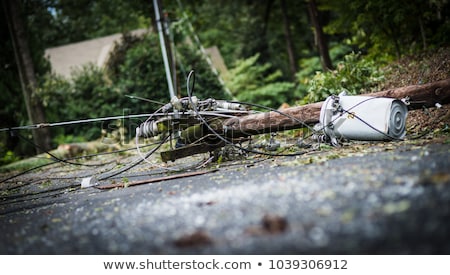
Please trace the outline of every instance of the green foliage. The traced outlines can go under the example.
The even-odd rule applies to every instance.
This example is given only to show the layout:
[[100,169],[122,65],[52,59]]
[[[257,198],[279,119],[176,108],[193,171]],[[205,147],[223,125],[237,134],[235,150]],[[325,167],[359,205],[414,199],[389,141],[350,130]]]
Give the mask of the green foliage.
[[[230,67],[239,59],[247,59],[256,53],[260,53],[259,63],[270,63],[274,68],[282,71],[284,80],[289,79],[290,73],[286,43],[283,15],[281,11],[281,1],[236,1],[218,0],[214,1],[198,0],[182,0],[190,20],[204,47],[218,46],[226,64]],[[291,23],[290,28],[292,36],[294,51],[299,53],[305,49],[311,50],[311,46],[314,42],[312,35],[305,35],[311,33],[307,15],[305,1],[286,0],[287,12]]]
[[0,166],[0,173],[3,173],[15,171],[20,172],[18,171],[23,171],[39,166],[47,164],[52,162],[54,161],[49,158],[25,158],[27,159],[22,159],[11,163]]
[[280,70],[271,73],[271,65],[268,63],[262,65],[256,64],[260,54],[257,54],[249,58],[237,61],[235,67],[229,71],[229,81],[227,82],[227,86],[236,98],[240,101],[255,103],[275,108],[279,107],[282,103],[290,101],[293,97],[294,83],[279,81],[281,74]]
[[0,166],[2,166],[19,160],[20,158],[15,155],[13,151],[9,150],[5,152],[0,159]]
[[79,41],[100,37],[117,33],[122,33],[140,28],[147,28],[150,24],[150,18],[152,7],[147,1],[141,0],[130,1],[114,0],[79,0],[75,1],[71,0],[49,0],[45,1],[26,1],[29,2],[44,2],[47,10],[47,23],[39,25],[45,28],[46,32],[45,41],[48,46],[56,46]]
[[366,51],[373,56],[385,55],[397,57],[426,48],[431,45],[441,46],[450,43],[448,34],[449,24],[449,5],[447,0],[424,1],[420,0],[402,1],[367,0],[360,1],[346,0],[329,0],[322,2],[322,8],[334,13],[335,17],[325,29],[328,34],[345,34],[344,41]]
[[[119,99],[119,94],[113,90],[110,82],[107,78],[103,70],[91,64],[90,64],[72,72],[72,80],[67,80],[60,76],[50,74],[45,77],[40,85],[38,94],[43,100],[46,111],[47,118],[56,121],[65,121],[108,116],[115,113],[120,103]],[[64,135],[82,136],[87,140],[99,138],[101,134],[101,127],[82,124],[60,128],[55,128],[53,134],[58,137],[53,141],[58,145],[63,139],[57,136]]]
[[[157,36],[155,34],[151,34],[138,38],[138,40],[131,43],[124,38],[121,43],[126,49],[123,60],[119,60],[115,63],[111,63],[107,66],[109,72],[117,70],[119,74],[111,78],[114,83],[114,89],[119,92],[122,96],[127,95],[133,95],[161,102],[167,102],[169,99],[169,95],[161,53]],[[122,108],[129,108],[133,113],[146,112],[150,112],[155,110],[160,106],[150,103],[126,101],[122,101]],[[122,51],[121,46],[117,50]],[[114,50],[113,55],[118,51]]]
[[80,136],[75,136],[71,134],[65,135],[67,134],[60,134],[56,136],[53,139],[56,144],[63,144],[72,143],[85,142],[86,140],[84,137]]
[[[319,56],[315,55],[307,58],[306,57],[300,60],[300,69],[296,75],[297,81],[296,94],[301,98],[305,97],[308,93],[310,82],[316,73],[322,71],[322,68]],[[343,61],[345,55],[351,53],[351,48],[346,45],[333,43],[330,47],[330,57],[333,64],[336,64]]]
[[194,93],[198,98],[203,99],[211,97],[218,99],[231,99],[231,95],[225,93],[224,87],[222,85],[219,81],[217,76],[213,73],[211,68],[199,51],[195,51],[188,44],[180,44],[177,49],[178,51],[178,75],[180,90],[179,89],[180,96],[187,96],[186,78],[190,70],[195,70],[195,88]]
[[333,94],[338,94],[345,90],[350,95],[359,94],[376,90],[379,84],[381,84],[384,79],[383,71],[379,67],[380,65],[369,59],[363,58],[362,59],[361,54],[352,53],[345,56],[342,62],[338,63],[336,70],[328,72],[317,72],[309,82],[309,88],[305,97],[301,101],[302,104],[320,101]]
[[[242,41],[244,33],[249,27],[254,25],[250,22],[256,20],[249,16],[249,9],[244,5],[230,2],[225,0],[213,1],[198,1],[186,0],[182,2],[186,5],[185,9],[180,11],[188,14],[189,18],[188,20],[192,23],[194,30],[205,47],[217,46],[220,50],[226,64],[231,64],[239,57],[241,52],[246,45],[237,41]],[[183,28],[188,29],[185,24]]]
[[[108,64],[108,71],[110,72],[118,69],[119,73],[112,78],[115,89],[120,90],[122,94],[131,94],[161,102],[169,102],[169,95],[165,71],[163,64],[159,42],[157,35],[150,34],[143,37],[138,41],[132,40],[132,44],[124,40],[122,44],[127,43],[129,44],[122,59],[117,59],[117,62]],[[209,65],[200,54],[184,43],[180,43],[176,48],[178,65],[176,69],[178,82],[178,93],[181,97],[186,95],[186,79],[187,75],[190,70],[195,70],[196,76],[195,93],[197,97],[202,98],[212,97],[220,99],[226,99],[230,97],[226,95],[216,75],[214,75]],[[127,106],[139,112],[155,110],[160,106],[140,103],[144,108],[139,109],[137,105],[133,105]],[[123,51],[123,47],[119,47],[118,50]],[[113,56],[116,52],[118,51],[114,51]]]
[[[114,50],[110,54],[105,66],[109,77],[113,79],[117,79],[120,77],[121,71],[120,72],[121,67],[125,62],[127,55],[128,50],[135,46],[140,42],[142,42],[143,37],[132,35],[129,33],[123,33],[122,37],[120,42],[114,42]],[[154,47],[156,46],[152,45]]]

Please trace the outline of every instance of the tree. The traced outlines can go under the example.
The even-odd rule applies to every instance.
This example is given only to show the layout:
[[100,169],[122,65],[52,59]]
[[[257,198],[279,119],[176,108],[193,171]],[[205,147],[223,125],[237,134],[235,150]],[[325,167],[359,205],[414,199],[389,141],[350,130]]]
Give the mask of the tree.
[[49,34],[47,38],[47,47],[61,45],[80,41],[104,36],[116,33],[122,33],[140,28],[147,28],[150,24],[150,18],[153,12],[151,1],[141,0],[130,1],[116,0],[79,0],[75,1],[71,0],[46,0],[48,9],[52,14],[52,18],[46,31]]
[[287,81],[293,81],[292,76],[299,68],[299,58],[310,57],[313,53],[313,38],[310,34],[306,6],[306,1],[285,0],[281,1],[270,0],[258,1],[254,0],[244,1],[229,1],[221,0],[215,1],[195,0],[184,0],[185,6],[196,31],[205,47],[218,46],[228,67],[234,66],[234,62],[239,59],[246,59],[258,53],[260,57],[257,62],[261,64],[272,63],[274,71],[279,69],[282,73],[282,78]]
[[236,98],[241,101],[255,103],[269,107],[278,108],[283,103],[291,101],[293,97],[293,93],[294,83],[282,81],[281,72],[279,69],[272,73],[272,66],[269,62],[260,66],[257,62],[259,55],[259,53],[247,59],[238,60],[235,67],[230,70],[230,81],[226,84]]
[[394,56],[398,58],[405,53],[409,54],[423,49],[424,47],[448,45],[449,41],[448,33],[450,29],[450,4],[447,0],[425,1],[421,0],[401,1],[367,0],[358,1],[346,0],[329,0],[320,2],[323,8],[333,13],[335,17],[326,28],[328,33],[343,36],[345,40],[367,53],[379,56]]
[[[12,0],[8,0],[2,2],[10,33],[16,62],[20,79],[24,101],[29,119],[32,124],[37,124],[46,122],[44,109],[40,100],[36,94],[37,83],[34,66],[30,50],[25,26],[23,20],[22,12],[20,2]],[[36,149],[38,153],[51,149],[51,138],[49,128],[33,129],[33,139],[37,147]]]
[[315,0],[308,0],[308,11],[312,25],[313,25],[314,31],[315,43],[317,46],[319,53],[322,67],[324,71],[330,70],[334,69],[333,68],[328,48],[327,40],[322,28],[322,23],[320,19],[319,12]]
[[287,11],[287,9],[286,0],[281,0],[281,7],[283,18],[283,26],[285,35],[287,52],[288,53],[290,70],[291,72],[291,76],[292,80],[295,80],[297,71],[297,63],[295,51],[293,43],[294,43],[293,40],[291,32],[291,27],[289,15]]

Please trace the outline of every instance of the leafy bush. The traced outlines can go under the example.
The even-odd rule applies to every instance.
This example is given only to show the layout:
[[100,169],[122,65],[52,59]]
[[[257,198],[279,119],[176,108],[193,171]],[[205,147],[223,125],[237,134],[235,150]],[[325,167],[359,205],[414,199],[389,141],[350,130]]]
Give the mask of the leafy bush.
[[75,143],[81,142],[85,142],[86,141],[84,137],[80,136],[75,136],[71,134],[68,135],[64,134],[60,134],[56,136],[52,139],[58,144]]
[[[42,82],[39,89],[39,95],[43,100],[46,111],[46,115],[48,120],[53,122],[75,120],[114,115],[120,103],[119,98],[119,94],[113,90],[111,84],[105,76],[104,70],[97,67],[92,64],[89,64],[81,68],[72,72],[72,79],[68,80],[56,75],[47,75]],[[55,145],[64,139],[57,136],[66,135],[82,136],[85,140],[92,140],[100,137],[101,133],[101,127],[85,124],[80,124],[63,127],[56,127],[52,128],[52,134],[58,138],[54,139]]]
[[3,156],[0,159],[0,166],[2,166],[19,160],[20,158],[15,155],[15,153],[10,150],[8,150],[0,155]]
[[[317,54],[312,56],[303,58],[299,60],[301,70],[298,71],[296,75],[297,79],[297,84],[296,93],[301,98],[305,97],[308,93],[309,87],[309,83],[314,76],[318,71],[322,71],[322,68],[320,58]],[[329,54],[333,64],[336,64],[342,61],[346,55],[352,52],[351,48],[345,44],[339,43],[335,43],[330,45],[330,50]]]
[[337,63],[337,69],[329,72],[317,72],[314,76],[308,83],[309,87],[307,91],[307,95],[299,102],[302,104],[320,101],[333,94],[338,94],[344,91],[351,95],[374,91],[383,82],[384,78],[383,70],[378,67],[379,65],[372,60],[362,58],[360,54],[351,53],[345,56],[344,61]]
[[259,53],[249,58],[237,61],[235,67],[229,71],[227,86],[235,97],[240,101],[255,103],[270,107],[277,108],[283,103],[293,99],[294,83],[279,81],[282,75],[280,70],[272,72],[271,64],[267,63],[262,65],[257,64]]
[[227,94],[224,89],[217,76],[213,73],[211,68],[199,51],[195,51],[187,45],[183,44],[178,47],[178,60],[179,66],[178,71],[178,75],[180,90],[179,92],[181,97],[186,96],[187,91],[186,88],[186,78],[190,70],[195,70],[195,94],[198,98],[203,99],[210,97],[217,99],[231,99],[231,95]]

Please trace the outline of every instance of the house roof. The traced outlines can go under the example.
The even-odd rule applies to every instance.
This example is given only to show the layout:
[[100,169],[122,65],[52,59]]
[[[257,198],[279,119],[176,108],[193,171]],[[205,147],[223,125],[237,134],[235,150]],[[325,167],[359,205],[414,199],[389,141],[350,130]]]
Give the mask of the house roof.
[[[119,42],[122,36],[123,35],[119,33],[103,37],[79,42],[56,47],[46,49],[45,54],[49,59],[52,67],[52,71],[55,73],[63,76],[69,78],[71,73],[75,69],[80,68],[84,65],[91,63],[101,67],[106,63],[110,52],[113,48],[115,42]],[[148,29],[139,29],[131,32],[134,35],[139,35],[148,32]]]
[[[60,46],[46,49],[45,54],[49,59],[52,68],[52,72],[70,79],[72,71],[78,69],[87,64],[93,64],[102,67],[108,61],[109,54],[114,47],[115,42],[119,42],[123,34],[119,33],[103,37],[79,42]],[[219,50],[216,46],[204,49],[206,53],[211,60],[211,66],[217,70],[222,75],[226,75],[227,69]],[[134,35],[141,35],[149,31],[149,29],[139,29],[131,32]]]

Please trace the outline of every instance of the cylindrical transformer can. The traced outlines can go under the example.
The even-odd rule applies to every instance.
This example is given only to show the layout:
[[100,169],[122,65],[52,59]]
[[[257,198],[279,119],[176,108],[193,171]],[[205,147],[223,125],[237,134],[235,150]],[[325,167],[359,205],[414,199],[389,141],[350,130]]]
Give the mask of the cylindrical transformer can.
[[380,97],[358,96],[352,96],[340,95],[338,96],[332,96],[328,97],[322,106],[320,116],[320,122],[326,135],[331,138],[341,138],[353,140],[385,140],[404,139],[406,132],[406,120],[408,110],[406,104],[402,101],[397,99]]

